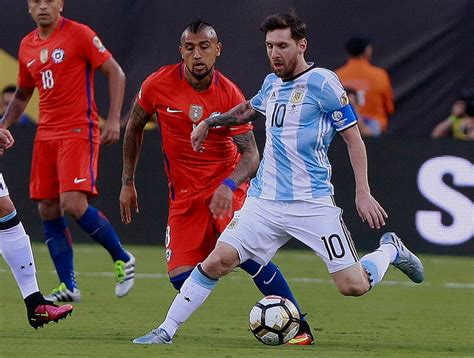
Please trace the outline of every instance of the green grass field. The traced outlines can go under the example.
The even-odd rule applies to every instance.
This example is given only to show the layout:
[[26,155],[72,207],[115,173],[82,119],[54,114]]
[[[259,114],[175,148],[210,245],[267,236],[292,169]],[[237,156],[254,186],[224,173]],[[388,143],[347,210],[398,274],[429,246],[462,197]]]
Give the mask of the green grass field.
[[[308,319],[317,337],[316,345],[310,347],[264,346],[255,339],[247,328],[248,311],[261,296],[244,272],[236,272],[223,279],[203,307],[195,313],[176,335],[172,346],[138,346],[131,343],[132,339],[147,332],[161,322],[175,293],[165,274],[164,251],[161,247],[130,246],[137,259],[137,278],[135,287],[131,294],[119,300],[114,295],[113,265],[105,251],[96,245],[75,245],[75,257],[82,302],[76,304],[73,316],[58,324],[52,323],[37,331],[29,327],[25,318],[25,309],[12,275],[4,261],[0,259],[0,357],[146,357],[150,356],[221,357],[266,356],[271,357],[308,356],[331,357],[428,357],[474,356],[474,259],[470,257],[422,256],[426,272],[426,282],[418,286],[409,284],[401,273],[392,268],[387,272],[386,281],[364,297],[354,298],[344,297],[338,293],[321,261],[308,251],[281,251],[274,260],[286,275],[304,311],[309,312]],[[40,285],[47,294],[58,283],[45,245],[35,244],[34,248]]]

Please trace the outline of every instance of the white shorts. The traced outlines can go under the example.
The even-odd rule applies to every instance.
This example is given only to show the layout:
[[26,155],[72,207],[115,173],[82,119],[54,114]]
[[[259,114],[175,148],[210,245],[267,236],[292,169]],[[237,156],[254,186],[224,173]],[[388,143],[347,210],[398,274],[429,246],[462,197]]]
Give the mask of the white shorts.
[[337,272],[353,265],[359,261],[358,256],[348,230],[342,220],[342,210],[336,206],[331,195],[315,199],[292,201],[277,201],[248,197],[240,211],[236,211],[233,218],[218,240],[234,247],[238,252],[241,262],[252,259],[264,265],[270,261],[280,247],[293,237],[308,246],[319,256],[323,259],[330,273]]
[[7,187],[2,174],[0,172],[0,198],[3,197],[9,196],[8,188]]

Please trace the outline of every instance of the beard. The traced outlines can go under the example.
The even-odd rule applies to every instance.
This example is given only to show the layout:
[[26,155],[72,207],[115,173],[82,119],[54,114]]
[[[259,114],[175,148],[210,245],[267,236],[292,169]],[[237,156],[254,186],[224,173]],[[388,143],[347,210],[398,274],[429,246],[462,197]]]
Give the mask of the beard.
[[292,78],[295,74],[294,72],[297,65],[297,58],[296,56],[290,60],[287,65],[283,64],[283,66],[278,69],[273,68],[273,65],[272,68],[274,73],[279,77],[283,79]]
[[206,66],[205,67],[203,70],[197,71],[193,69],[195,68],[189,69],[188,67],[188,71],[192,74],[191,75],[198,80],[202,80],[209,76],[213,68],[212,66],[210,69]]

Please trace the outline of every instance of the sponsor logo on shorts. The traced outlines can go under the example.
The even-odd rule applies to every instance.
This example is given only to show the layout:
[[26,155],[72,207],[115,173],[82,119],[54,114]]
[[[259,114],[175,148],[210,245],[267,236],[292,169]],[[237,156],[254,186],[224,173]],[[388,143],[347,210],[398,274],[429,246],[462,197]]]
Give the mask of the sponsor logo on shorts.
[[87,180],[87,178],[80,178],[76,177],[74,180],[75,185],[76,184],[79,184]]
[[234,217],[230,223],[228,224],[227,229],[233,229],[238,225],[239,219],[238,217]]

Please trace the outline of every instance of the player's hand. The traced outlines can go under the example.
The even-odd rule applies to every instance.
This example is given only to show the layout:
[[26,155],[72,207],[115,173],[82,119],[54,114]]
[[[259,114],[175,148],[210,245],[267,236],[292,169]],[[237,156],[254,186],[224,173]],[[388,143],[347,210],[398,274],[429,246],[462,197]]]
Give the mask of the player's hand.
[[101,134],[101,144],[109,145],[117,142],[120,138],[120,123],[117,119],[109,117],[105,122],[105,125]]
[[0,128],[0,148],[1,150],[0,155],[3,155],[4,151],[12,146],[13,146],[14,142],[13,136],[11,134],[8,130],[4,128]]
[[379,229],[383,226],[385,226],[385,220],[388,216],[382,206],[377,202],[373,196],[367,193],[361,194],[356,194],[356,206],[358,213],[364,223],[366,220],[370,228],[375,228]]
[[202,143],[206,137],[207,137],[209,128],[208,123],[204,120],[200,122],[198,126],[194,128],[192,132],[190,137],[191,143],[193,150],[197,152],[201,152],[205,149],[202,145]]
[[121,219],[123,223],[127,224],[131,223],[132,219],[132,211],[135,211],[135,213],[139,213],[137,194],[134,184],[130,185],[123,185],[121,189],[119,200],[120,201],[120,205]]
[[209,206],[210,209],[213,214],[214,218],[219,219],[225,218],[227,217],[231,217],[233,213],[233,194],[232,190],[228,187],[221,184],[214,193]]

